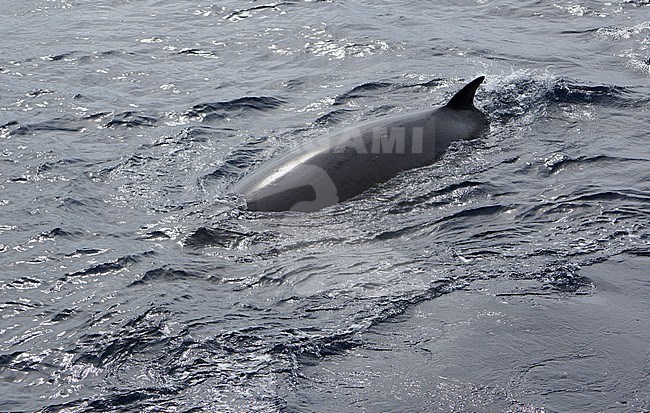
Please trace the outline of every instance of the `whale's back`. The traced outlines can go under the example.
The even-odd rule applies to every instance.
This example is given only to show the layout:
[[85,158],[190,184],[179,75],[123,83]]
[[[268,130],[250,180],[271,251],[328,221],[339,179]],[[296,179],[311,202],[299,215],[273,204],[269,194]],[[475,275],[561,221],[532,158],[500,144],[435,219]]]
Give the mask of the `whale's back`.
[[242,194],[246,200],[249,210],[266,211],[315,211],[358,195],[376,184],[387,181],[403,171],[431,164],[442,155],[452,141],[476,138],[486,131],[487,121],[483,113],[474,107],[473,100],[476,89],[483,79],[478,78],[463,88],[443,107],[381,118],[341,130],[294,149],[286,154],[263,165],[233,187],[233,192]]

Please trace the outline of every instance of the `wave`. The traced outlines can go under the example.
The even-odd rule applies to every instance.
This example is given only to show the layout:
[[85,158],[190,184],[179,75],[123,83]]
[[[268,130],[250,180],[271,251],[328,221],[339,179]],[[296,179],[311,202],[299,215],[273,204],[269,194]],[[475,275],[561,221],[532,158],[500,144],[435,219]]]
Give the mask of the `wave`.
[[249,111],[265,111],[277,108],[286,102],[282,100],[274,97],[243,97],[228,101],[222,101],[197,104],[185,113],[191,118],[206,121],[216,120],[240,115]]
[[393,206],[392,206],[388,212],[392,214],[400,214],[409,212],[416,207],[435,207],[447,203],[446,198],[445,200],[441,199],[450,195],[456,195],[460,192],[470,192],[484,185],[484,183],[470,180],[453,183],[436,190],[430,192],[426,194],[420,195],[406,199],[400,200]]
[[253,16],[253,12],[262,10],[271,9],[277,9],[280,5],[293,4],[288,2],[278,2],[276,3],[272,3],[259,5],[242,9],[238,9],[231,12],[223,17],[224,20],[228,20],[235,21],[247,18]]
[[11,123],[5,126],[19,126],[10,131],[10,135],[25,135],[40,131],[59,132],[79,132],[84,130],[88,126],[78,118],[71,116],[62,116],[49,120],[30,124],[20,125],[16,122]]
[[255,236],[255,234],[249,231],[241,232],[243,231],[223,228],[216,228],[200,227],[194,231],[185,239],[184,244],[185,245],[192,248],[202,248],[206,247],[217,246],[230,249],[238,246],[251,237]]
[[[572,170],[579,170],[583,168],[589,168],[593,169],[611,166],[619,167],[626,163],[644,162],[644,160],[639,158],[634,158],[620,157],[605,155],[585,155],[572,157],[566,154],[560,153],[555,154],[544,161],[544,168],[537,171],[542,175],[548,176]],[[523,169],[526,171],[537,168],[537,165],[531,165]]]
[[176,269],[166,266],[164,267],[158,268],[146,271],[144,275],[140,279],[133,282],[128,286],[131,287],[154,283],[165,282],[175,282],[181,280],[190,280],[198,278],[199,276],[188,271]]
[[144,259],[156,255],[155,251],[149,251],[143,253],[121,257],[111,261],[93,265],[89,267],[65,274],[62,280],[66,280],[72,278],[92,276],[114,274],[120,271],[128,268],[140,262]]
[[354,111],[347,109],[337,109],[322,115],[311,123],[315,126],[330,126],[335,125],[341,123],[344,118],[346,113],[347,114]]
[[379,95],[379,96],[405,89],[427,89],[431,88],[436,89],[446,84],[447,80],[440,78],[433,78],[426,81],[411,83],[412,82],[394,81],[389,82],[385,81],[377,81],[365,83],[354,87],[350,90],[335,97],[332,106],[348,104],[351,100]]
[[554,86],[553,93],[550,97],[553,101],[558,103],[579,104],[583,105],[588,104],[595,104],[603,106],[620,106],[632,103],[630,97],[631,91],[624,87],[609,85],[586,85],[570,82],[566,80],[559,80]]
[[159,121],[158,117],[138,113],[133,111],[125,111],[113,115],[111,120],[104,125],[106,128],[127,127],[125,128],[144,127],[149,127],[156,126]]
[[342,94],[336,97],[332,105],[342,105],[347,103],[351,100],[356,99],[361,97],[365,97],[369,94],[366,92],[372,92],[376,93],[382,91],[389,90],[394,88],[394,84],[385,82],[369,82],[355,87],[349,91]]

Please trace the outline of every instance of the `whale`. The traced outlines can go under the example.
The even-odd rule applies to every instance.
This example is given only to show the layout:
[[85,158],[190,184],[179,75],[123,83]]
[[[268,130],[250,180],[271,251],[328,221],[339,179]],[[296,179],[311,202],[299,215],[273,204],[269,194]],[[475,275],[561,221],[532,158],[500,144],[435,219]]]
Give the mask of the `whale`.
[[485,135],[489,130],[489,122],[487,116],[474,106],[474,99],[477,89],[485,78],[481,76],[468,83],[453,96],[444,106],[377,118],[327,134],[298,146],[263,164],[245,176],[231,188],[231,192],[243,196],[248,210],[274,212],[287,211],[314,212],[357,196],[380,183],[386,182],[404,171],[430,165],[440,158],[453,141],[474,139]]

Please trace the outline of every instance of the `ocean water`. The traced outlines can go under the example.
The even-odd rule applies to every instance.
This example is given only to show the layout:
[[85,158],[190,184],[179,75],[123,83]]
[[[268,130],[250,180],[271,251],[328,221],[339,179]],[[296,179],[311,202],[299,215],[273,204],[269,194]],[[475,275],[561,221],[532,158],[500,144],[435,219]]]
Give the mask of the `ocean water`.
[[[2,0],[0,14],[0,411],[85,412],[463,412],[647,412],[650,408],[650,259],[650,84],[650,5],[647,0],[587,1],[230,1],[214,3],[112,0]],[[230,187],[261,163],[317,136],[369,119],[443,104],[456,90],[479,74],[487,76],[476,101],[492,122],[488,137],[452,146],[439,163],[406,172],[352,200],[314,213],[250,213]]]

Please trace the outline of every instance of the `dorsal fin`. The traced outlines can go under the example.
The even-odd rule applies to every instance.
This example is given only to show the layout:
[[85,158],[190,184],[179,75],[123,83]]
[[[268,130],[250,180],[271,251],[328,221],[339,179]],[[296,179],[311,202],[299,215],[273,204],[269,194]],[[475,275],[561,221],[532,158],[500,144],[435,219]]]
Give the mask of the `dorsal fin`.
[[447,104],[446,107],[457,110],[470,109],[474,108],[473,102],[476,91],[485,78],[484,76],[480,76],[466,85],[458,92],[453,96]]

